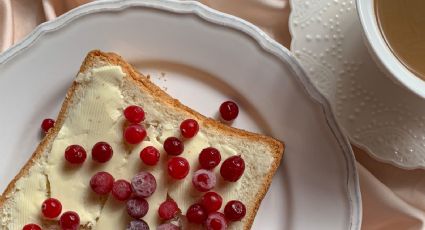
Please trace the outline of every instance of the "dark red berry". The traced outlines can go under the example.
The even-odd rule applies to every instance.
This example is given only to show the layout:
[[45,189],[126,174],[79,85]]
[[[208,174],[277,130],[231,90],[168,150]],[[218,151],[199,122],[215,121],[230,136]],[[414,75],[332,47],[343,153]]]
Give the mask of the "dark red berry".
[[222,164],[220,169],[220,173],[223,178],[227,181],[234,182],[236,181],[242,176],[245,169],[245,165],[244,161],[240,155],[236,156],[232,156],[225,160]]
[[115,181],[113,184],[112,190],[112,194],[114,198],[120,201],[124,201],[128,199],[131,195],[132,192],[131,185],[128,181],[120,179],[120,180]]
[[155,192],[157,185],[155,177],[150,173],[148,172],[140,172],[134,176],[131,181],[131,185],[132,189],[136,196],[146,198],[150,196]]
[[215,192],[206,192],[202,197],[200,201],[200,203],[205,209],[208,213],[211,213],[217,211],[221,208],[222,204],[222,197],[218,194]]
[[151,146],[146,146],[140,153],[140,157],[143,162],[147,165],[148,165],[152,166],[157,164],[159,160],[160,156],[160,154],[158,150],[155,147]]
[[203,207],[199,204],[194,204],[190,206],[187,211],[186,216],[189,222],[200,224],[201,224],[205,221],[207,217],[207,213]]
[[217,148],[209,147],[202,150],[199,156],[199,162],[202,168],[207,169],[212,169],[216,167],[219,164],[221,160],[221,156],[220,151],[216,149]]
[[232,200],[227,203],[224,209],[224,213],[227,220],[232,221],[238,221],[242,219],[245,215],[246,213],[246,209],[245,205],[241,202],[237,200]]
[[227,228],[227,221],[222,213],[216,212],[214,212],[209,214],[206,221],[205,222],[205,226],[207,230],[226,230]]
[[188,175],[189,171],[190,168],[189,163],[185,158],[181,157],[172,157],[168,162],[168,173],[172,178],[177,179],[182,179],[186,177]]
[[96,193],[100,195],[105,195],[111,192],[113,186],[114,180],[113,176],[107,172],[99,172],[92,176],[92,177],[90,181],[90,186],[92,190]]
[[99,142],[95,144],[92,149],[92,159],[97,162],[102,163],[104,163],[108,161],[112,158],[113,153],[113,149],[112,148],[108,143],[104,142]]
[[238,115],[239,111],[239,109],[236,103],[232,101],[227,101],[222,103],[219,110],[222,118],[226,121],[230,121],[236,119]]
[[28,224],[24,226],[22,230],[42,230],[40,226],[36,224]]
[[80,220],[79,215],[75,212],[71,211],[67,211],[61,215],[59,222],[59,224],[62,230],[75,230],[79,229],[80,224]]
[[55,218],[59,216],[62,211],[62,206],[58,199],[52,198],[48,198],[50,199],[46,199],[42,204],[42,207],[41,207],[44,217],[51,218]]
[[156,230],[180,230],[180,227],[177,226],[171,223],[164,223],[166,224],[162,224],[158,226]]
[[74,164],[82,164],[85,160],[87,156],[85,149],[82,146],[78,145],[69,145],[65,150],[65,158],[69,163]]
[[163,145],[165,151],[170,155],[180,155],[184,150],[184,145],[182,141],[175,137],[168,137],[165,141]]
[[176,202],[170,199],[169,199],[165,201],[159,206],[158,213],[160,218],[164,220],[169,220],[175,217],[180,211]]
[[142,122],[145,118],[145,114],[144,110],[140,107],[139,106],[131,105],[132,106],[128,106],[124,111],[124,115],[127,120],[131,123],[138,123]]
[[49,119],[44,119],[42,122],[41,127],[44,132],[45,133],[46,133],[54,126],[55,122],[53,119],[47,118]]
[[145,129],[142,125],[138,124],[130,124],[124,131],[124,138],[128,144],[137,144],[144,140],[147,134],[146,130]]
[[130,216],[136,219],[138,219],[144,217],[147,213],[149,209],[149,205],[147,201],[143,198],[139,197],[136,197],[129,199],[126,204],[127,212]]
[[193,175],[192,179],[192,183],[197,190],[201,192],[205,192],[210,190],[215,187],[216,182],[216,178],[214,173],[208,170],[202,169],[198,169]]
[[180,130],[183,137],[187,138],[191,138],[195,136],[198,132],[199,130],[199,126],[197,121],[193,119],[187,119],[183,121],[180,126]]
[[127,225],[126,230],[150,230],[149,225],[143,220],[133,220]]

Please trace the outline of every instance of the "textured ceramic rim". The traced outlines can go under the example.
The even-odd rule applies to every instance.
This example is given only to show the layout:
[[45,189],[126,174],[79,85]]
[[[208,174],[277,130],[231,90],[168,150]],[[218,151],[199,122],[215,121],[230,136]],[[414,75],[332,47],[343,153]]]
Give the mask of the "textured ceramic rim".
[[20,52],[28,48],[37,41],[45,34],[62,28],[76,19],[85,15],[101,11],[119,11],[131,7],[147,7],[180,14],[193,14],[209,22],[235,30],[240,31],[251,37],[267,52],[273,55],[283,62],[288,63],[291,69],[308,94],[312,99],[320,104],[325,115],[327,122],[343,153],[347,170],[346,189],[348,194],[350,209],[350,223],[349,230],[355,230],[360,229],[362,214],[362,209],[361,196],[354,156],[348,140],[342,133],[331,110],[328,102],[313,85],[308,78],[298,62],[294,58],[290,51],[275,41],[257,27],[250,23],[241,19],[212,9],[200,3],[193,1],[159,0],[113,0],[94,2],[79,7],[63,15],[52,21],[46,22],[40,25],[22,41],[0,54],[0,64],[5,65],[7,61],[20,54]]
[[356,0],[357,8],[357,12],[359,16],[363,31],[364,39],[368,49],[380,66],[383,71],[391,78],[422,98],[425,98],[425,82],[419,78],[405,67],[394,55],[388,46],[381,33],[375,16],[374,1],[368,0]]

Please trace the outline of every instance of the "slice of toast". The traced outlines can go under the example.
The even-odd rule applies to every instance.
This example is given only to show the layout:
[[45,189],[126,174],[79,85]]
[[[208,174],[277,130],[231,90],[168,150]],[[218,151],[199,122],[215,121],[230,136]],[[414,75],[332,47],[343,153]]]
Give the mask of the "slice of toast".
[[[154,230],[160,223],[157,212],[160,203],[169,197],[175,200],[182,211],[179,220],[182,229],[202,229],[201,225],[188,224],[184,216],[188,207],[197,202],[202,194],[192,187],[191,176],[198,167],[198,153],[204,148],[212,146],[220,150],[223,162],[228,156],[241,155],[245,162],[245,172],[237,182],[224,182],[219,173],[220,165],[214,169],[217,179],[217,186],[213,189],[223,197],[222,211],[226,203],[231,200],[241,200],[246,206],[246,216],[240,221],[229,223],[228,229],[250,229],[261,201],[269,187],[273,176],[281,160],[284,146],[281,142],[269,137],[234,128],[200,114],[185,106],[167,94],[116,54],[91,51],[86,57],[74,82],[68,91],[55,125],[43,139],[32,156],[16,177],[10,183],[0,199],[0,229],[19,230],[26,224],[37,223],[45,229],[57,229],[57,219],[49,220],[41,217],[41,204],[46,198],[53,197],[61,201],[64,211],[74,211],[79,214],[81,221],[81,229],[125,229],[131,219],[126,212],[125,203],[116,201],[112,196],[98,196],[92,192],[89,185],[90,177],[98,171],[107,171],[117,179],[129,180],[139,171],[150,171],[157,179],[157,188],[154,194],[147,199],[150,207],[148,214],[143,218]],[[193,139],[184,140],[185,150],[181,156],[187,158],[190,164],[190,174],[183,180],[176,181],[168,177],[166,166],[168,157],[161,145],[168,136],[180,136],[179,126],[182,121],[189,118],[197,120],[200,126],[200,131]],[[132,104],[141,106],[146,111],[146,120],[142,123],[146,128],[148,136],[141,144],[133,145],[126,144],[122,136],[123,128],[126,124],[123,114],[123,109]],[[92,162],[90,150],[97,141],[106,141],[113,147],[114,155],[109,162],[102,164]],[[64,149],[71,144],[79,144],[86,149],[88,157],[82,165],[72,167],[64,160]],[[161,151],[160,163],[155,166],[147,166],[141,163],[139,156],[140,150],[151,144]]]

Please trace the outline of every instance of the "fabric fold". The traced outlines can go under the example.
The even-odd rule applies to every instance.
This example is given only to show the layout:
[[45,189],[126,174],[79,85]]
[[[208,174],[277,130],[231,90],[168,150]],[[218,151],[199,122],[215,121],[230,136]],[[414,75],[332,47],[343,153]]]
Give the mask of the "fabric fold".
[[362,229],[374,230],[395,229],[425,230],[423,224],[425,220],[425,217],[421,210],[411,205],[396,194],[388,187],[380,181],[370,172],[360,164],[358,162],[357,164],[360,180],[360,184],[362,192],[363,212]]
[[0,0],[0,52],[5,50],[13,44],[13,21],[12,16],[13,12],[10,0]]

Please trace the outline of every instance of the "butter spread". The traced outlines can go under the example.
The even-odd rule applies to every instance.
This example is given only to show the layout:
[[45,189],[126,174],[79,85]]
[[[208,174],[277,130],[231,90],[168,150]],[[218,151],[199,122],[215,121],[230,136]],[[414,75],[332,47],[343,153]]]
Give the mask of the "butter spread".
[[[113,173],[123,167],[128,153],[125,147],[122,143],[122,129],[124,122],[122,115],[123,106],[123,97],[121,93],[121,87],[124,74],[120,68],[107,66],[98,69],[94,69],[86,74],[78,74],[77,81],[81,83],[80,87],[76,91],[75,97],[77,101],[73,104],[72,109],[68,112],[67,117],[53,144],[48,159],[46,169],[46,173],[50,182],[50,188],[51,196],[56,198],[61,201],[65,210],[71,210],[77,212],[80,216],[80,222],[92,227],[96,222],[96,218],[100,216],[103,200],[98,196],[90,191],[89,182],[92,175],[99,171],[105,171]],[[100,141],[106,141],[111,145],[114,151],[113,159],[102,165],[91,160],[91,149],[93,145]],[[85,163],[74,167],[67,163],[64,159],[64,150],[71,144],[78,144],[82,146],[86,149],[88,157]]]
[[2,229],[9,230],[22,229],[24,223],[32,222],[33,223],[40,223],[40,204],[46,199],[48,194],[46,193],[47,181],[41,164],[35,164],[30,170],[28,176],[26,176],[17,181],[15,185],[15,191],[11,200],[10,198],[11,203],[7,204],[7,208],[3,210],[1,222]]
[[[80,84],[75,93],[73,101],[68,109],[66,118],[56,138],[52,144],[50,152],[43,155],[45,161],[40,161],[31,168],[28,175],[20,179],[16,184],[16,188],[7,203],[7,208],[2,210],[1,217],[1,223],[2,229],[21,229],[26,223],[35,223],[42,224],[45,228],[49,223],[40,218],[40,206],[44,199],[50,196],[58,199],[62,202],[63,211],[75,211],[80,215],[81,225],[92,229],[109,230],[124,229],[130,220],[125,208],[125,203],[117,201],[111,196],[102,197],[93,193],[88,185],[92,175],[99,171],[106,171],[111,173],[115,179],[123,179],[130,180],[138,172],[144,170],[151,172],[157,180],[157,188],[155,193],[147,199],[150,207],[147,215],[143,218],[153,230],[160,222],[157,213],[159,205],[167,198],[167,194],[177,202],[184,214],[188,207],[199,200],[202,193],[196,192],[191,184],[192,173],[199,168],[198,161],[198,154],[204,148],[212,146],[220,150],[223,160],[238,153],[218,138],[211,140],[207,138],[209,133],[201,127],[200,131],[196,137],[185,141],[185,151],[181,156],[186,158],[190,164],[190,174],[183,180],[171,180],[167,174],[167,163],[168,157],[161,145],[168,136],[180,136],[178,126],[187,114],[170,114],[160,108],[165,107],[153,97],[138,90],[131,93],[124,91],[125,75],[119,66],[107,66],[93,69],[86,73],[78,74],[76,81]],[[142,105],[146,113],[146,120],[144,124],[147,130],[148,136],[142,143],[135,146],[130,146],[124,143],[122,136],[125,120],[122,113],[123,109],[130,104]],[[215,170],[218,181],[215,191],[222,196],[224,202],[244,195],[242,187],[255,180],[245,173],[241,178],[247,178],[236,183],[228,183],[221,181],[218,166]],[[106,141],[112,146],[114,154],[111,160],[102,165],[91,160],[91,147],[99,141]],[[73,144],[79,144],[85,148],[88,156],[83,165],[71,166],[64,160],[64,151],[66,147]],[[160,151],[161,155],[159,163],[155,166],[147,166],[142,163],[139,157],[140,152],[144,147],[152,145]],[[255,156],[247,156],[248,160],[254,162],[258,161],[257,166],[246,169],[256,171],[253,175],[260,175],[266,172],[273,159],[264,155],[264,159],[248,159]],[[190,226],[185,224],[185,229],[199,229],[199,226]],[[232,224],[233,229],[240,228],[241,222]]]

